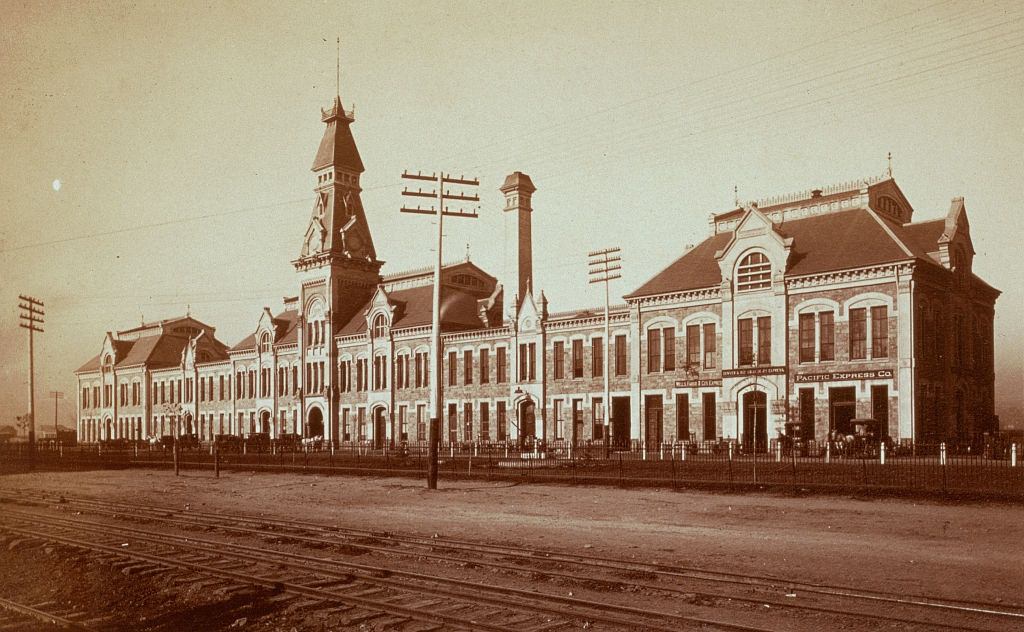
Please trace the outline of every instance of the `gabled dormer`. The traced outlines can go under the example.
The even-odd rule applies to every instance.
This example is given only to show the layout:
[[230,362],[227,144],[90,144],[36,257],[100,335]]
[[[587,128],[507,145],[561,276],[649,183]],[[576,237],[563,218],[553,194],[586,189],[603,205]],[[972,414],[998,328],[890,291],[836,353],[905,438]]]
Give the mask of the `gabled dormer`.
[[256,344],[256,349],[259,356],[271,357],[273,353],[273,345],[276,340],[276,335],[277,329],[275,325],[275,320],[269,308],[264,307],[257,325],[254,336]]
[[389,339],[395,315],[395,308],[383,286],[378,287],[365,314],[367,330],[374,342],[385,341]]
[[749,204],[727,243],[714,254],[720,268],[723,292],[740,294],[769,291],[782,285],[794,239],[782,235],[771,220],[759,210],[756,204]]
[[529,282],[526,286],[526,294],[518,302],[518,309],[514,317],[516,328],[520,333],[538,333],[542,330],[543,322],[543,313],[533,295]]
[[952,200],[950,208],[945,219],[943,232],[938,241],[940,263],[954,274],[959,282],[965,282],[971,275],[975,252],[970,234],[970,228],[963,197],[957,197]]

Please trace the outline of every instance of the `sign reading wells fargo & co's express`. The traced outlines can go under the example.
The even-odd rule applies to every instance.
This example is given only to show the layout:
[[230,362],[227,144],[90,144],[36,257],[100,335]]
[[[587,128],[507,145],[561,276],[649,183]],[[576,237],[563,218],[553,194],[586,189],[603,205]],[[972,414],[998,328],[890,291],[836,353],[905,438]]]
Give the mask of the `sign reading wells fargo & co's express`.
[[722,369],[722,378],[733,377],[738,377],[787,374],[787,366],[759,366],[757,367],[748,367],[733,369]]
[[714,379],[705,379],[683,380],[675,380],[675,388],[717,387],[722,386],[722,381],[719,377]]
[[813,382],[823,382],[874,379],[889,379],[893,378],[894,374],[893,370],[889,369],[853,372],[836,372],[826,373],[798,374],[794,375],[794,382],[798,383]]

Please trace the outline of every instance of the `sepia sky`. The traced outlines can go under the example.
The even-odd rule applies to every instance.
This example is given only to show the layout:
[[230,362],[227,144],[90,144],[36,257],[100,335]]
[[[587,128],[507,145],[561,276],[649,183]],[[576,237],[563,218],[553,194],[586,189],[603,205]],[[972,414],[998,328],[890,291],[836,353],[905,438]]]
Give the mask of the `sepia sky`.
[[743,201],[882,174],[891,151],[895,178],[921,219],[944,217],[953,196],[965,196],[976,252],[974,271],[1003,292],[996,309],[997,409],[1004,423],[1024,427],[1024,333],[1020,212],[1024,109],[1024,5],[1018,2],[886,1],[810,2],[313,2],[305,3],[193,2],[0,2],[0,425],[10,423],[27,405],[27,340],[17,323],[19,292],[45,300],[47,322],[36,346],[38,421],[52,423],[51,389],[68,393],[60,418],[72,420],[76,386],[72,371],[98,353],[105,332],[191,312],[231,345],[252,331],[264,305],[278,312],[282,297],[298,291],[293,266],[313,203],[311,163],[324,128],[318,111],[336,94],[336,38],[341,37],[341,96],[356,108],[354,133],[366,167],[363,198],[379,257],[389,272],[431,264],[428,218],[399,214],[402,169],[449,171],[481,178],[481,219],[446,222],[445,260],[469,256],[484,268],[502,277],[501,181],[516,169],[534,180],[534,270],[555,311],[600,304],[604,297],[586,282],[586,251],[621,245],[626,274],[613,292],[621,297],[708,235],[707,214],[733,208],[734,185]]

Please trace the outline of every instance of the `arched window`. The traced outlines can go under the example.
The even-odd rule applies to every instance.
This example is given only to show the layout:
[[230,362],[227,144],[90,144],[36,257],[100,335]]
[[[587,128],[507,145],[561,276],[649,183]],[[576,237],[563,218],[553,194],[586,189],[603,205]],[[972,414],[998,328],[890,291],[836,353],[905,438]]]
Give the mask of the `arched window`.
[[373,321],[373,334],[374,338],[383,338],[386,334],[386,318],[381,314],[375,317]]
[[260,338],[259,349],[260,353],[269,353],[271,350],[271,345],[272,343],[270,335],[268,332],[264,332]]
[[769,288],[771,284],[771,264],[768,258],[761,252],[754,252],[744,257],[737,268],[737,282],[736,287],[737,291],[751,291]]

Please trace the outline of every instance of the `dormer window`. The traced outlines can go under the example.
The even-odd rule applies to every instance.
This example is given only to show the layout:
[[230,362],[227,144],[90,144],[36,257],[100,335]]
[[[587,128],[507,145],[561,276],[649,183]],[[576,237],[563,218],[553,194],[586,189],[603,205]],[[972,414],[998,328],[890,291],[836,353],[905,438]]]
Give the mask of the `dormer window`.
[[751,291],[771,288],[771,263],[763,252],[753,252],[742,259],[737,270],[737,291]]
[[269,333],[265,332],[261,335],[259,346],[259,350],[261,354],[268,353],[271,351],[272,341]]
[[383,314],[376,316],[373,321],[373,338],[382,338],[386,336],[387,322]]

